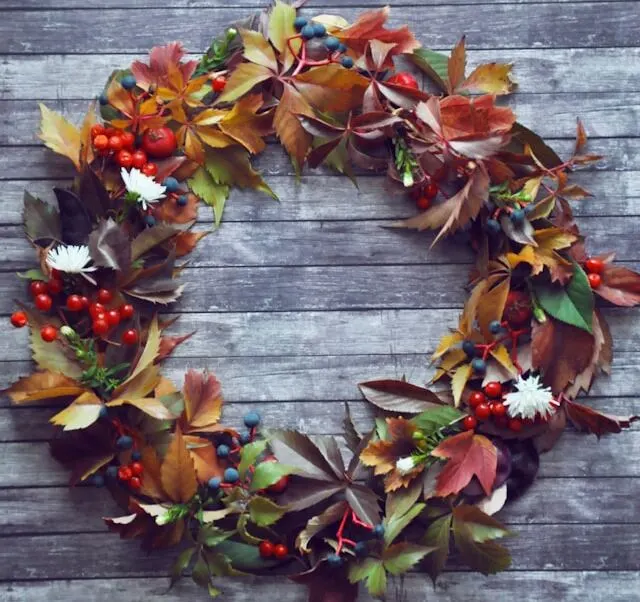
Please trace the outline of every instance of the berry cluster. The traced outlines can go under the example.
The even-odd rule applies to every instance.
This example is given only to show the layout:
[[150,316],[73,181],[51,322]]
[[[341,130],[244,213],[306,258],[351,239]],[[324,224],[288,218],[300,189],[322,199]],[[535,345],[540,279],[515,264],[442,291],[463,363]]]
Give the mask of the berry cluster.
[[493,381],[486,384],[483,389],[472,392],[468,399],[468,405],[473,411],[473,415],[466,416],[463,421],[463,427],[467,430],[472,430],[476,428],[480,422],[491,420],[500,428],[508,428],[515,432],[520,432],[524,426],[522,420],[515,418],[509,418],[507,414],[507,409],[502,401],[504,392],[501,383]]
[[[428,178],[424,184],[411,192],[411,196],[415,200],[417,208],[422,211],[426,211],[430,207],[432,202],[438,196],[439,189],[436,183],[432,178]],[[398,73],[387,81],[391,81],[398,77],[402,77],[407,76],[414,81],[416,80],[409,74]],[[405,83],[399,84],[400,85],[409,85]]]
[[273,558],[281,560],[287,557],[289,553],[288,547],[284,544],[280,543],[279,544],[275,544],[267,540],[260,542],[259,548],[259,552],[261,557],[266,559],[269,558]]
[[595,258],[588,258],[584,264],[585,272],[586,270],[589,283],[592,289],[596,289],[602,285],[602,277],[601,275],[604,269],[605,265],[601,259]]
[[[323,23],[310,21],[303,17],[297,17],[294,22],[294,27],[300,33],[288,40],[288,44],[291,51],[298,60],[299,65],[296,71],[298,72],[305,66],[316,66],[339,62],[344,67],[350,70],[354,65],[354,60],[348,56],[341,56],[347,51],[347,47],[338,38],[328,35],[326,27]],[[329,55],[327,58],[321,61],[312,61],[307,59],[307,52],[306,43],[315,38],[323,39],[325,48]],[[292,48],[291,42],[296,39],[301,39],[303,43],[300,56]]]

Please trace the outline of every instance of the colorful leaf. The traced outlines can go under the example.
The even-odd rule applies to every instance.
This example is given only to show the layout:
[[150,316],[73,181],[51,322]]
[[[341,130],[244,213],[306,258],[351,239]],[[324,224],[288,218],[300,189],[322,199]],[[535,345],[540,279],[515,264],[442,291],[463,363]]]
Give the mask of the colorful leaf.
[[185,503],[190,501],[197,491],[198,485],[197,477],[193,461],[187,448],[185,440],[179,426],[174,433],[172,440],[168,448],[161,467],[161,482],[164,490],[172,501],[178,503]]

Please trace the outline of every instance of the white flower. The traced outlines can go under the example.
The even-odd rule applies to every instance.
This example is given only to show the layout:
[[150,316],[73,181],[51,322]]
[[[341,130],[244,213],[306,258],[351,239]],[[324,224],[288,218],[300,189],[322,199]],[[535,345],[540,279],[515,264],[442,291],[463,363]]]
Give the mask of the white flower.
[[507,393],[504,399],[504,405],[507,406],[509,416],[527,419],[533,419],[538,415],[544,418],[551,416],[554,412],[558,404],[554,398],[551,389],[542,385],[539,375],[530,375],[528,378],[518,377],[514,385],[516,391]]
[[141,204],[143,210],[147,209],[148,205],[156,203],[165,196],[166,187],[158,183],[151,177],[147,176],[134,167],[129,173],[125,168],[121,168],[121,175],[128,193],[136,197],[137,202]]
[[399,459],[396,463],[396,468],[401,475],[406,475],[414,469],[416,465],[414,458],[410,456]]
[[91,262],[91,257],[89,247],[85,245],[59,245],[49,251],[47,255],[46,262],[49,267],[65,273],[78,273],[83,274],[87,272],[95,271],[98,267],[86,265]]

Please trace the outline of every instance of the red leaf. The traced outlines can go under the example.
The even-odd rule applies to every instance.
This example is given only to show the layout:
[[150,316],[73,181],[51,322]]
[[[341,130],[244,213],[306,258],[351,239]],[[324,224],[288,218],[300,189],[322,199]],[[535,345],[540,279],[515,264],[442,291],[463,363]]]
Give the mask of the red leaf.
[[608,301],[618,306],[631,307],[640,304],[640,274],[624,267],[606,264],[602,274],[602,284],[593,291]]
[[496,475],[497,463],[497,452],[495,447],[489,439],[472,431],[466,431],[446,439],[430,454],[439,458],[450,458],[438,476],[436,494],[442,497],[458,493],[467,486],[474,476],[478,479],[486,494],[490,495]]
[[131,70],[136,79],[137,85],[146,90],[154,83],[157,87],[166,86],[169,81],[170,68],[180,70],[184,81],[188,81],[193,74],[198,64],[196,60],[181,63],[181,59],[185,56],[185,51],[181,43],[177,42],[172,42],[166,45],[154,47],[150,52],[149,57],[149,65],[135,60],[131,66]]
[[446,404],[437,394],[430,390],[401,380],[384,379],[360,383],[358,386],[362,394],[370,403],[384,410],[403,413],[418,413]]
[[565,398],[565,406],[567,414],[572,422],[578,429],[587,431],[594,434],[599,438],[601,435],[609,433],[619,433],[624,428],[628,428],[632,422],[640,418],[637,416],[613,416],[600,413],[590,407],[582,405]]
[[179,336],[169,336],[161,337],[159,350],[156,362],[163,360],[171,354],[177,346],[185,341],[195,334],[195,331],[188,334]]

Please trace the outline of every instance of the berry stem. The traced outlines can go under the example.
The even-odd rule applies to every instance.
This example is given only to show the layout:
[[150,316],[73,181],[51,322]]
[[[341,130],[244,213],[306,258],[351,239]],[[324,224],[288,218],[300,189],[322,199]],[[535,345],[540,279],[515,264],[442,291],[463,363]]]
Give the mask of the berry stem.
[[349,515],[353,512],[348,505],[345,510],[339,527],[336,534],[338,545],[336,550],[336,554],[340,554],[345,542],[343,535]]

